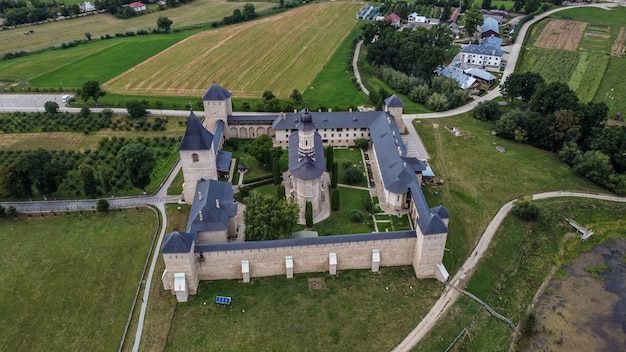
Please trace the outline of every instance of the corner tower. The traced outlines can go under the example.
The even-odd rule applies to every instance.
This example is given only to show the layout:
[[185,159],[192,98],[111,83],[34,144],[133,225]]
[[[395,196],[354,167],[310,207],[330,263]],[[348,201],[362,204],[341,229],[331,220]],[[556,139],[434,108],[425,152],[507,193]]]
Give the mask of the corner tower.
[[194,113],[191,112],[188,119],[187,128],[179,147],[179,153],[182,165],[184,179],[183,188],[183,195],[184,199],[187,204],[192,204],[197,181],[202,178],[207,179],[218,179],[217,173],[216,158],[213,148],[213,140],[214,136],[204,128]]
[[227,117],[232,115],[232,102],[231,98],[232,94],[227,90],[216,84],[214,84],[210,87],[209,87],[203,96],[203,100],[205,117],[204,125],[207,130],[213,132],[215,131],[216,124],[219,120],[223,121],[225,128],[223,129],[224,133],[224,138],[227,139],[228,127]]
[[384,111],[388,113],[393,116],[397,126],[400,132],[403,133],[405,129],[405,125],[402,119],[403,109],[404,105],[401,99],[395,95],[393,95],[384,100]]

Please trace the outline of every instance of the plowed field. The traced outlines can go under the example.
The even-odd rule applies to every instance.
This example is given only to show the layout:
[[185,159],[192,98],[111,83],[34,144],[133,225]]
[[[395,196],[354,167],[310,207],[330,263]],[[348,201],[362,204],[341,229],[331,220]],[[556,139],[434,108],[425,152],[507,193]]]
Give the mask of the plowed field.
[[278,98],[287,98],[294,88],[304,92],[357,22],[354,15],[362,4],[329,2],[305,6],[285,13],[260,20],[200,33],[179,43],[104,84],[105,89],[110,92],[123,94],[199,96],[214,82],[226,87],[237,97],[260,97],[265,90],[271,90]]
[[544,28],[533,44],[536,46],[544,48],[568,50],[573,51],[577,49],[580,41],[583,36],[587,23],[575,21],[551,20]]

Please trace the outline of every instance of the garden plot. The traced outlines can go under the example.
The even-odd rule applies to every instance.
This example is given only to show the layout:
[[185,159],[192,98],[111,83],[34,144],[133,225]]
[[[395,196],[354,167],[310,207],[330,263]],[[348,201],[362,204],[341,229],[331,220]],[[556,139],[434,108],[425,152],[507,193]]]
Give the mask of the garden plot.
[[626,27],[621,27],[619,33],[619,34],[614,43],[611,49],[611,51],[610,55],[613,56],[622,56],[622,58],[625,54],[626,31]]
[[583,36],[587,23],[575,21],[552,20],[545,26],[540,34],[534,42],[534,46],[551,49],[557,49],[573,51],[577,49],[579,43]]

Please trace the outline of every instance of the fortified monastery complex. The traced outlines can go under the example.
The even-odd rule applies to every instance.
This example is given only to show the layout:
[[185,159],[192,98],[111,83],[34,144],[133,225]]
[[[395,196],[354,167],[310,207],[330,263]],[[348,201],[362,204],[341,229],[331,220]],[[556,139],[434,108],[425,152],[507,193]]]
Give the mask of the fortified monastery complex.
[[[298,273],[328,271],[334,275],[337,270],[370,268],[377,272],[380,266],[413,265],[417,277],[443,279],[448,274],[441,263],[448,232],[449,211],[443,206],[429,208],[421,189],[422,173],[426,168],[425,162],[409,156],[400,134],[405,128],[402,120],[403,102],[394,95],[385,100],[384,111],[354,112],[309,112],[306,108],[302,112],[233,116],[230,92],[214,83],[203,96],[205,119],[202,124],[194,113],[190,113],[186,131],[179,148],[184,177],[183,192],[184,201],[192,206],[186,231],[167,234],[161,250],[166,268],[162,276],[163,285],[183,303],[190,294],[195,294],[200,280],[241,279],[246,283],[253,277],[285,275],[289,278]],[[229,138],[255,138],[263,134],[272,137],[274,145],[289,149],[289,199],[299,204],[302,215],[307,201],[313,204],[314,217],[322,211],[328,192],[325,172],[324,145],[339,147],[353,146],[357,137],[371,140],[370,160],[381,208],[389,213],[408,212],[413,230],[403,231],[245,242],[228,241],[236,237],[237,204],[233,202],[233,189],[230,183],[217,180],[219,175],[229,173],[232,154],[221,150],[223,141]]]

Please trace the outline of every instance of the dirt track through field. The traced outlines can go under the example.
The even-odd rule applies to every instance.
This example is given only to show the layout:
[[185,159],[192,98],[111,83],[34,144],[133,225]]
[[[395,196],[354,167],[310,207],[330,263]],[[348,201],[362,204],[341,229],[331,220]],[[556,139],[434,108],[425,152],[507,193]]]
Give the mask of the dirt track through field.
[[534,46],[551,49],[557,49],[575,51],[578,47],[578,45],[583,36],[587,23],[575,21],[551,20],[544,28],[535,41]]
[[626,27],[621,27],[620,30],[619,34],[614,43],[611,49],[611,51],[610,55],[613,56],[624,56],[625,54],[626,31]]

